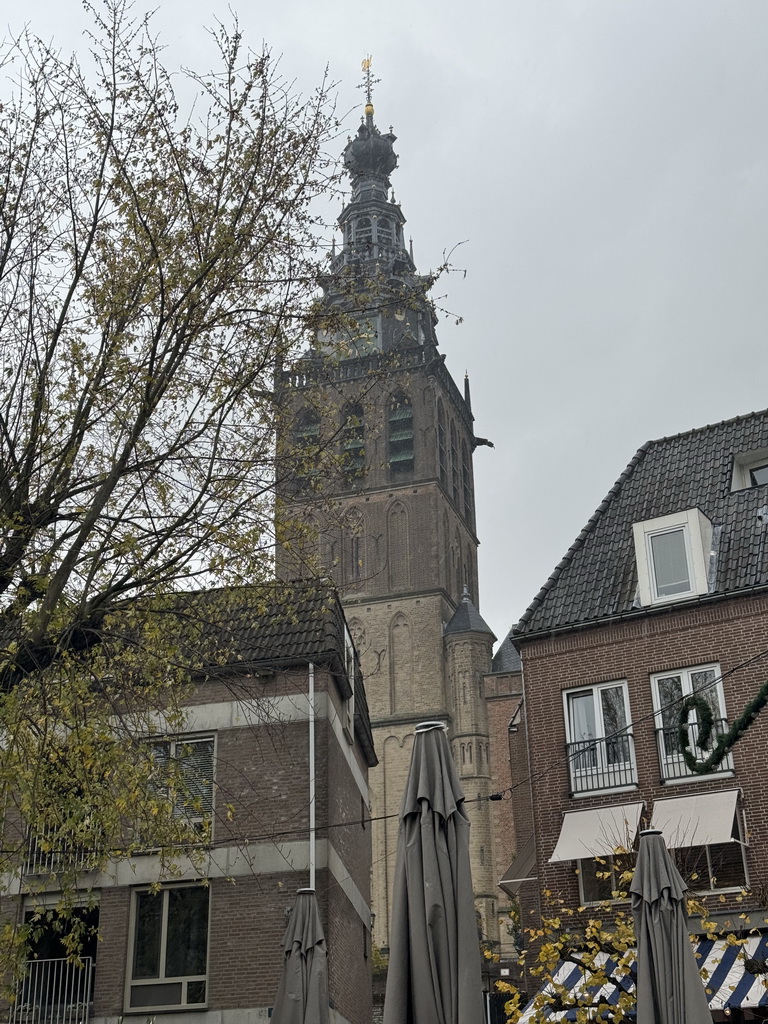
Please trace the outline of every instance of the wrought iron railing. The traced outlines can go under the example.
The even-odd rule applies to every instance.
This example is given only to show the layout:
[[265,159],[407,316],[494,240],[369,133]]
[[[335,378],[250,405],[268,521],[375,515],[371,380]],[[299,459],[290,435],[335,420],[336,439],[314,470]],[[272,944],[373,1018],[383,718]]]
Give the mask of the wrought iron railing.
[[[680,743],[677,726],[656,728],[656,733],[662,779],[667,780],[694,776],[685,763]],[[703,750],[697,743],[699,730],[698,723],[692,722],[687,725],[689,736],[690,748],[697,760],[705,760],[709,754],[709,750]],[[727,731],[728,724],[726,719],[718,719],[714,721],[713,736],[713,743]],[[733,770],[733,761],[729,753],[719,765],[712,769],[712,774]]]
[[567,743],[567,753],[570,771],[571,793],[580,793],[631,786],[637,784],[637,775],[635,762],[633,737],[631,732],[623,732],[612,736]]
[[94,974],[92,958],[86,957],[75,960],[65,959],[33,960],[27,962],[25,975],[17,984],[16,997],[9,1010],[8,1024],[87,1024],[91,1017]]

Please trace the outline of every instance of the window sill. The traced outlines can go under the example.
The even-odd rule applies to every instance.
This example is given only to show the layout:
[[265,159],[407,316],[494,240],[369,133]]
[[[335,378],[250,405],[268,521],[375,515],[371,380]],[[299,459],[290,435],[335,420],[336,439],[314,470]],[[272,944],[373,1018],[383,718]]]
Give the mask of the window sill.
[[634,784],[618,787],[595,789],[583,792],[571,793],[571,799],[578,800],[596,796],[602,796],[636,791],[640,788],[636,782]]
[[721,779],[734,778],[735,772],[731,769],[722,771],[715,769],[710,772],[699,775],[695,774],[688,776],[677,778],[662,779],[660,783],[664,786],[676,786],[688,784],[697,784],[703,781],[707,781],[711,782],[714,778]]

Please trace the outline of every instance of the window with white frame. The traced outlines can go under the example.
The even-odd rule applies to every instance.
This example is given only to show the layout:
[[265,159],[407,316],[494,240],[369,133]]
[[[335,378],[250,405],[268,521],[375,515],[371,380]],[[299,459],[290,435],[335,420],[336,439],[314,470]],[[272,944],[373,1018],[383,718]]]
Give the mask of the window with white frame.
[[622,787],[636,784],[636,776],[626,681],[613,681],[602,684],[563,691],[568,755],[572,793],[585,792]]
[[[714,663],[656,674],[651,677],[653,700],[656,713],[656,730],[662,778],[671,779],[692,776],[685,763],[679,733],[681,704],[686,697],[694,695],[704,700],[711,710],[714,723],[712,741],[726,729],[726,714],[720,669],[718,664]],[[689,747],[698,760],[705,760],[709,753],[698,745],[700,714],[694,709],[687,714],[687,728],[689,739]],[[729,754],[714,771],[732,770],[732,762]]]
[[731,489],[734,491],[768,484],[768,448],[760,448],[747,451],[737,454],[734,458],[733,472]]
[[215,764],[214,759],[215,742],[213,736],[186,736],[165,740],[155,740],[151,742],[153,759],[157,768],[157,781],[173,804],[175,816],[184,819],[201,833],[210,831],[213,809]]
[[640,604],[648,605],[679,600],[708,592],[713,530],[711,522],[698,509],[695,508],[633,524]]
[[209,905],[209,887],[199,885],[178,885],[157,890],[147,889],[134,891],[132,899],[130,951],[131,957],[126,1003],[128,1009],[159,1010],[171,1007],[202,1007],[206,1005]]

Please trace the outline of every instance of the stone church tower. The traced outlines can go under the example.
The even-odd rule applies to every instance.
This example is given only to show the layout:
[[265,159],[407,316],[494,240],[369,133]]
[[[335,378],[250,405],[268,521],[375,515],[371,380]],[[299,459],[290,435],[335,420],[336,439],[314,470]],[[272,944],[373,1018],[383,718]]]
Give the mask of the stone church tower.
[[472,456],[476,444],[467,384],[461,393],[438,350],[435,313],[427,295],[432,279],[418,274],[404,239],[405,218],[392,193],[389,177],[396,166],[395,136],[378,131],[369,94],[363,122],[343,153],[353,190],[338,220],[343,240],[324,281],[323,309],[329,316],[298,373],[290,376],[290,422],[296,444],[311,453],[287,500],[310,532],[283,557],[280,572],[295,575],[312,560],[332,574],[342,593],[347,618],[361,658],[380,766],[370,773],[373,819],[393,816],[373,824],[374,941],[387,948],[399,810],[416,724],[427,719],[446,722],[471,821],[472,869],[480,927],[488,940],[498,940],[490,810],[489,729],[481,677],[490,670],[493,635],[476,608],[478,584]]

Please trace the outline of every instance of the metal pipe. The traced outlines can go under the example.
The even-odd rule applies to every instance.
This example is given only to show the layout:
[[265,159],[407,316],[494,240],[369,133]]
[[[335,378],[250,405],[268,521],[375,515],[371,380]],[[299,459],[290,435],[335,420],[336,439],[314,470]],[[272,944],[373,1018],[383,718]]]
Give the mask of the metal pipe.
[[316,820],[315,791],[315,669],[314,663],[309,663],[308,689],[309,693],[309,888],[315,889],[316,859]]

